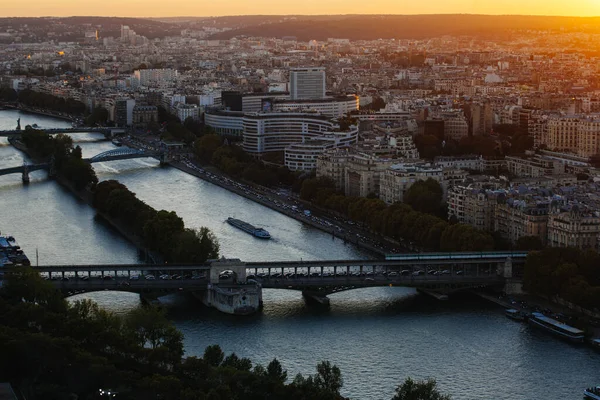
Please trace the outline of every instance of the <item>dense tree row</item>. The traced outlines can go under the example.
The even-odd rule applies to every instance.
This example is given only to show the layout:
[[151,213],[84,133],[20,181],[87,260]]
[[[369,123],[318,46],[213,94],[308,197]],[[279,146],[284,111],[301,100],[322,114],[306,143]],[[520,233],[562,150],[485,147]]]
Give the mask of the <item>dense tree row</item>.
[[134,234],[143,239],[145,246],[150,250],[159,252],[165,261],[186,263],[201,262],[218,257],[219,246],[215,236],[208,228],[203,227],[198,230],[185,228],[183,221],[175,212],[169,212],[164,210],[158,211],[137,198],[126,186],[114,180],[110,180],[99,183],[94,192],[94,206],[99,210],[117,219]]
[[109,111],[102,107],[96,107],[85,119],[86,125],[91,126],[101,125],[101,126],[105,125],[108,121],[109,117]]
[[64,177],[74,185],[78,189],[82,189],[88,186],[94,186],[99,181],[91,165],[82,159],[82,152],[79,146],[73,147],[73,142],[70,136],[62,134],[57,135],[53,137],[40,130],[36,130],[27,126],[21,135],[21,139],[34,156],[38,157],[44,160],[53,162],[56,172]]
[[13,89],[12,88],[0,87],[0,101],[12,102],[17,100],[18,98],[17,92]]
[[590,310],[600,310],[600,262],[600,254],[592,250],[580,250],[572,248],[548,248],[543,250],[530,252],[525,265],[524,279],[524,288],[529,292],[551,298],[558,296],[563,299]]
[[443,190],[440,184],[435,180],[430,178],[425,181],[420,180],[412,184],[404,195],[404,202],[412,207],[416,211],[436,215],[442,217],[446,216],[446,208],[443,202]]
[[325,179],[319,178],[311,178],[303,182],[301,192],[301,198],[338,213],[366,227],[370,228],[373,232],[400,240],[411,241],[428,250],[457,251],[477,251],[494,250],[494,240],[490,234],[464,224],[450,224],[445,220],[433,215],[416,211],[410,205],[399,203],[388,206],[382,200],[375,198],[352,197],[336,192],[333,183]]
[[33,91],[29,89],[18,91],[18,101],[23,104],[31,107],[42,108],[59,112],[74,114],[84,114],[86,107],[82,102],[70,98],[66,99],[49,94]]
[[[0,381],[9,382],[29,400],[87,400],[107,397],[98,395],[103,390],[122,400],[288,400],[343,400],[339,392],[343,385],[342,375],[338,367],[326,361],[318,364],[314,375],[306,376],[298,375],[291,380],[278,360],[274,359],[266,368],[233,353],[226,356],[217,345],[206,347],[203,357],[183,357],[183,335],[170,323],[163,309],[148,307],[136,309],[125,316],[117,316],[103,310],[89,300],[68,303],[49,281],[44,281],[36,271],[25,266],[7,272],[0,295]],[[450,398],[439,394],[434,381],[418,382],[407,379],[397,390],[393,400],[445,400]]]
[[218,134],[205,134],[195,142],[194,149],[196,156],[203,162],[212,164],[228,175],[264,186],[274,186],[280,184],[288,186],[292,186],[296,180],[297,175],[288,170],[287,168],[273,165],[267,165],[254,159],[242,150],[239,146],[231,145],[223,140]]

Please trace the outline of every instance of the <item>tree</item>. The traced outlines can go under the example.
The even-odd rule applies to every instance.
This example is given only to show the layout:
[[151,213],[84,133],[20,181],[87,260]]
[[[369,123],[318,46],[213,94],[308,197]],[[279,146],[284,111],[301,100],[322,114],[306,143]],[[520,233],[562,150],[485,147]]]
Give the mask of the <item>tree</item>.
[[522,236],[516,241],[515,248],[518,250],[527,251],[536,250],[540,250],[544,248],[543,244],[541,240],[538,236]]
[[92,112],[85,120],[86,125],[90,126],[94,126],[98,124],[105,125],[108,120],[109,116],[108,112],[105,108],[101,107],[96,107]]
[[287,373],[282,367],[279,361],[275,357],[268,365],[266,371],[267,376],[271,379],[277,381],[281,383],[285,382],[287,378]]
[[411,185],[404,195],[404,202],[410,205],[414,210],[425,213],[432,214],[439,214],[443,196],[443,189],[437,181],[431,178],[430,178],[425,181],[420,180],[417,182]]
[[179,364],[183,355],[183,335],[171,323],[167,318],[165,310],[157,307],[139,307],[127,315],[126,324],[140,347],[153,349],[155,351],[150,353],[148,358],[152,362],[167,366],[173,366]]
[[93,186],[98,183],[98,178],[92,166],[80,158],[70,157],[63,165],[60,169],[60,173],[66,178],[73,183],[76,189],[80,190],[89,185]]
[[314,379],[317,386],[323,389],[333,393],[337,394],[343,385],[343,381],[340,369],[335,365],[331,365],[330,361],[323,361],[316,366],[317,374]]
[[194,150],[197,157],[204,162],[210,162],[212,159],[214,153],[221,144],[221,138],[216,134],[205,134],[199,139],[194,143]]
[[203,358],[205,362],[214,367],[220,366],[224,359],[224,354],[219,345],[213,345],[212,346],[208,346],[205,350]]
[[436,381],[432,379],[428,379],[427,381],[414,381],[410,378],[407,378],[403,384],[397,387],[395,395],[391,400],[450,400],[451,396],[441,394],[438,390]]

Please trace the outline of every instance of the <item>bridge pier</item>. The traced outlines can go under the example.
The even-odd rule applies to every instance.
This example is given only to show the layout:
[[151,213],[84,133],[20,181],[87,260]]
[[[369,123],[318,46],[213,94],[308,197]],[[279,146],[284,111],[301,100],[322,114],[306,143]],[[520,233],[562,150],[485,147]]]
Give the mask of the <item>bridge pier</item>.
[[417,288],[417,292],[422,294],[427,295],[441,301],[447,301],[448,299],[448,295],[440,293],[425,289]]
[[30,181],[29,170],[27,163],[24,163],[23,166],[22,178],[22,182],[27,185]]
[[320,306],[329,307],[330,305],[330,299],[325,295],[315,292],[307,290],[303,290],[302,295],[305,300],[307,304],[312,304]]

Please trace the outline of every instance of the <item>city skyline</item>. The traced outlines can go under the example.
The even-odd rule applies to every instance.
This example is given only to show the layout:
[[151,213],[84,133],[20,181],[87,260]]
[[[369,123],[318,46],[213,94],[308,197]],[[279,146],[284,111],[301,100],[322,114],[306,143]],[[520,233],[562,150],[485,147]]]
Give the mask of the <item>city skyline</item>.
[[567,4],[560,0],[534,0],[524,3],[517,0],[505,0],[501,2],[482,2],[474,0],[433,0],[426,4],[405,1],[383,0],[375,0],[366,4],[357,0],[323,2],[315,0],[306,0],[301,6],[286,4],[277,4],[263,0],[258,0],[251,3],[241,0],[232,0],[226,3],[210,3],[205,1],[173,0],[167,3],[156,0],[141,1],[135,0],[125,4],[118,0],[108,0],[101,3],[91,3],[84,6],[74,0],[58,0],[44,4],[36,4],[35,10],[16,3],[3,5],[2,17],[23,17],[87,15],[133,17],[160,17],[254,15],[318,15],[341,14],[451,14],[530,15],[579,16],[583,17],[600,16],[600,0],[574,0]]

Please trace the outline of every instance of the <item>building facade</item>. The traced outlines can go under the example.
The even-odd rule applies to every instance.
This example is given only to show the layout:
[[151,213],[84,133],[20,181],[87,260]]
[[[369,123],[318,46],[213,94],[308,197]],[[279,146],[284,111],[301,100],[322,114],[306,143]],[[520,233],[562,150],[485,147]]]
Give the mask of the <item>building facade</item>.
[[289,83],[290,91],[290,98],[293,100],[318,99],[324,99],[326,92],[326,75],[324,67],[310,67],[306,68],[290,68],[290,75]]
[[570,210],[565,210],[557,206],[553,205],[548,218],[548,237],[547,242],[550,247],[573,247],[581,249],[591,249],[598,250],[598,242],[600,231],[600,218],[596,213],[584,212],[576,206],[572,206]]
[[349,130],[342,132],[336,122],[318,114],[292,113],[250,113],[243,116],[243,149],[251,154],[260,155],[264,153],[283,151],[292,144],[303,143],[312,139],[322,139],[333,140],[338,147],[347,146],[358,142],[358,126],[351,126]]
[[419,181],[425,181],[428,179],[436,180],[442,187],[443,181],[443,172],[442,168],[434,166],[430,164],[420,163],[407,163],[405,164],[396,164],[387,169],[381,174],[380,187],[380,199],[388,204],[392,204],[396,202],[403,202],[406,191],[415,183]]

